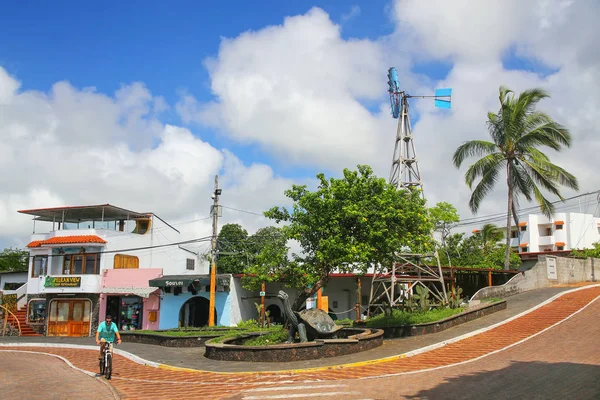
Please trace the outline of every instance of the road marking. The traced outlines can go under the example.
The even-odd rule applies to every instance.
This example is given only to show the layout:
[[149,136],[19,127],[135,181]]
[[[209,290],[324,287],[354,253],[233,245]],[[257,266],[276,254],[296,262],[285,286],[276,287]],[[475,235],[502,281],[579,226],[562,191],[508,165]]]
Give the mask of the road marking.
[[301,397],[310,398],[315,398],[329,396],[347,395],[356,394],[361,394],[358,392],[353,391],[351,392],[344,391],[340,392],[330,392],[314,393],[314,392],[303,394],[304,393],[289,394],[267,395],[268,396],[263,395],[257,396],[248,396],[242,398],[245,400],[250,400],[273,399],[296,398],[303,398]]
[[254,389],[244,390],[244,392],[262,392],[273,391],[292,390],[315,389],[331,388],[338,387],[347,387],[347,385],[335,384],[330,384],[328,385],[308,385],[298,386],[276,387],[256,388]]

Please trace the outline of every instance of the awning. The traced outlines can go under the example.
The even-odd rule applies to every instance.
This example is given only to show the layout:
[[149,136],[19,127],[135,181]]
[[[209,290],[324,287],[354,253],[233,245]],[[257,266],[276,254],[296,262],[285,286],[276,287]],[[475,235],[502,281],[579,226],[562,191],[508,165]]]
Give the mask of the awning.
[[[210,285],[210,275],[168,275],[162,277],[149,280],[149,285],[159,287],[186,287],[191,284],[198,285]],[[230,275],[217,275],[216,282],[218,286],[229,286],[230,279]]]
[[520,247],[528,247],[528,243],[522,243],[521,242]]
[[518,225],[519,227],[526,226],[527,226],[527,222],[519,222]]
[[105,287],[101,289],[101,293],[110,294],[129,294],[136,295],[141,297],[148,298],[150,294],[158,289],[158,287]]
[[565,246],[565,242],[556,242],[555,244],[556,246],[560,246],[564,247]]
[[554,224],[557,225],[564,225],[564,221],[560,221],[560,220],[558,221],[554,221]]

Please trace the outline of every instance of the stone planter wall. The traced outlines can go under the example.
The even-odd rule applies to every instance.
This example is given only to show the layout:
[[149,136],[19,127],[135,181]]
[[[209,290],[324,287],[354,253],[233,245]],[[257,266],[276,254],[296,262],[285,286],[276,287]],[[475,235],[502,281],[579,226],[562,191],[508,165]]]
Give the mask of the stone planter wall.
[[139,333],[131,331],[122,331],[120,333],[124,341],[134,343],[138,343],[164,346],[167,347],[203,347],[206,341],[219,336],[218,334],[209,336],[170,336],[157,334]]
[[416,336],[440,332],[452,327],[474,320],[483,316],[491,314],[498,311],[506,309],[507,306],[506,301],[501,301],[493,303],[478,306],[447,318],[439,321],[424,324],[406,325],[402,326],[382,327],[377,328],[384,330],[384,338],[399,338],[411,336]]
[[249,338],[260,335],[259,333],[247,335],[242,338],[234,338],[226,340],[222,343],[205,343],[205,357],[225,361],[277,362],[299,361],[333,357],[365,351],[383,345],[383,330],[377,329],[359,329],[353,328],[351,334],[352,339],[320,339],[313,342],[262,346],[243,346],[242,343]]

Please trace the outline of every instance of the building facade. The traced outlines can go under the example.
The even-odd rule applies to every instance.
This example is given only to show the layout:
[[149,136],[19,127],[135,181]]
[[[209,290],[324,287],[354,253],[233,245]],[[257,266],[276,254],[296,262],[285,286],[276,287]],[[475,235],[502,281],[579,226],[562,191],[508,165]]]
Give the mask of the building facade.
[[591,214],[575,213],[557,213],[551,218],[541,215],[529,214],[519,222],[517,227],[513,227],[511,233],[511,247],[520,253],[531,253],[557,251],[567,251],[592,247],[594,243],[600,242],[600,219]]
[[[34,216],[34,233],[28,246],[30,253],[30,261],[27,283],[22,289],[27,295],[28,324],[37,327],[49,336],[85,336],[92,335],[97,325],[107,314],[111,314],[121,330],[174,328],[180,325],[171,308],[161,311],[161,299],[165,297],[165,291],[158,286],[151,286],[150,281],[174,274],[196,276],[203,271],[197,255],[180,244],[180,232],[155,214],[136,212],[105,204],[101,205],[23,210],[18,212]],[[41,233],[36,231],[35,223],[44,223],[52,228]]]

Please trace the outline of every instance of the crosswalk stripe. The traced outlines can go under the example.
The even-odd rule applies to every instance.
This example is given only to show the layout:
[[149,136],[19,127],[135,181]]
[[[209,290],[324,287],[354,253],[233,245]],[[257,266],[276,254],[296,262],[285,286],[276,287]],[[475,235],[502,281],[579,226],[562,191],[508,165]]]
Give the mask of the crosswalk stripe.
[[275,391],[292,390],[315,389],[329,388],[342,387],[346,387],[346,385],[336,384],[330,384],[326,385],[316,385],[294,386],[268,387],[258,388],[245,390],[244,392],[260,392]]
[[273,399],[296,398],[306,397],[304,398],[315,398],[328,396],[349,395],[356,395],[360,392],[351,391],[353,392],[342,391],[340,392],[331,392],[313,393],[315,392],[307,393],[281,394],[273,395],[247,396],[243,397],[243,400],[250,400]]

